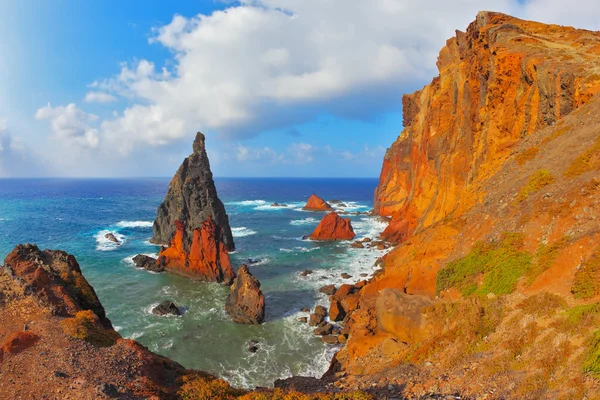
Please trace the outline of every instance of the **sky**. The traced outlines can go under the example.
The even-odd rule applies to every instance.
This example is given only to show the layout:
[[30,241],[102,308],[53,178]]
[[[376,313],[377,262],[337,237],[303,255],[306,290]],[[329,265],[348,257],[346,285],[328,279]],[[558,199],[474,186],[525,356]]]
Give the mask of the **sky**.
[[480,9],[504,12],[522,18],[600,31],[600,3],[596,0],[474,0],[246,0],[125,0],[2,0],[0,8],[0,177],[27,177],[50,176],[80,177],[171,176],[190,151],[196,131],[204,132],[214,176],[251,177],[378,177],[385,152],[402,131],[402,95],[420,89],[438,74],[435,63],[439,51],[457,29],[464,31]]

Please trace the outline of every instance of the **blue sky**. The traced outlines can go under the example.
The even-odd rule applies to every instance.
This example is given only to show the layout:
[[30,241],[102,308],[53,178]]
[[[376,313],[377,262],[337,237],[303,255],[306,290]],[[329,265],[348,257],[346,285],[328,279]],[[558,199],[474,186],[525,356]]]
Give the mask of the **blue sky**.
[[437,74],[435,62],[438,52],[456,28],[464,30],[479,9],[493,9],[532,19],[599,30],[600,6],[594,1],[585,1],[566,10],[558,0],[509,1],[461,0],[447,5],[445,1],[374,0],[369,2],[340,0],[151,1],[75,0],[36,1],[8,0],[0,4],[0,150],[0,176],[170,176],[190,150],[196,130],[206,133],[212,168],[216,176],[378,176],[385,150],[402,132],[401,95],[419,89]]

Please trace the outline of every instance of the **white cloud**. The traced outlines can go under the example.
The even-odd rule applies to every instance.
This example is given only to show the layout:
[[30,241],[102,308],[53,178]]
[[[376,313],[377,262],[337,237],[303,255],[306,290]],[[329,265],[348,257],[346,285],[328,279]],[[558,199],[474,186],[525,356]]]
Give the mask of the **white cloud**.
[[[560,0],[421,0],[375,0],[369,1],[327,0],[241,0],[225,10],[191,17],[175,15],[170,23],[156,28],[150,42],[172,52],[173,58],[166,62],[168,69],[151,60],[143,59],[122,65],[120,72],[110,78],[92,83],[85,101],[112,101],[116,95],[128,98],[132,105],[98,124],[99,133],[84,124],[73,134],[66,134],[94,147],[100,135],[107,146],[126,154],[142,145],[163,146],[179,140],[199,130],[213,132],[236,141],[254,136],[264,131],[312,121],[318,115],[327,113],[347,118],[368,119],[390,109],[398,109],[403,91],[411,91],[430,80],[437,73],[435,62],[440,49],[458,28],[463,31],[481,9],[491,9],[531,19],[599,29],[600,3],[596,0],[582,0],[572,7],[566,7]],[[315,149],[303,149],[301,144],[293,144],[289,151],[294,162],[311,162]],[[273,159],[264,148],[237,157]],[[341,156],[349,159],[357,154],[347,153]]]
[[102,92],[92,91],[86,94],[84,101],[90,103],[94,102],[101,103],[108,103],[117,101],[116,97],[110,94]]
[[310,144],[306,143],[293,143],[288,150],[292,158],[296,163],[300,164],[304,164],[312,162],[314,158],[314,154],[317,152],[318,148]]
[[12,135],[8,128],[8,124],[6,120],[0,119],[0,177],[19,177],[40,176],[49,175],[52,170],[41,157],[22,143],[20,138]]
[[78,108],[72,103],[67,106],[52,107],[50,104],[37,110],[35,118],[39,120],[49,120],[51,125],[52,131],[57,138],[65,142],[65,144],[74,144],[82,147],[93,148],[97,147],[99,143],[98,133],[97,129],[92,128],[89,124],[98,121],[99,117],[93,114],[89,114]]

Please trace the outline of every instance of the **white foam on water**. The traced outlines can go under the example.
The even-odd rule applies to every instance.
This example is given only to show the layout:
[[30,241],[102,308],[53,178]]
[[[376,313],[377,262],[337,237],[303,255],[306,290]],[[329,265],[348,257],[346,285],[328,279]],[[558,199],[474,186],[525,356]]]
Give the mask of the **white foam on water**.
[[120,221],[116,223],[116,226],[122,228],[152,228],[153,226],[153,222],[151,221]]
[[231,229],[233,237],[244,237],[256,234],[257,232],[253,230],[246,227],[236,227]]
[[243,201],[237,201],[224,203],[228,205],[248,206],[256,206],[265,205],[267,202],[264,200],[245,200]]
[[[94,235],[97,243],[96,250],[101,251],[111,251],[116,249],[125,243],[127,237],[115,231],[103,230]],[[120,243],[118,244],[113,242],[109,240],[104,236],[111,232]]]
[[307,217],[307,218],[296,220],[294,220],[290,221],[290,224],[296,226],[309,225],[313,224],[317,224],[319,221],[318,219],[311,217]]
[[314,247],[310,248],[297,246],[291,249],[284,248],[280,248],[279,250],[280,252],[291,253],[306,253],[314,251],[319,249],[321,247]]

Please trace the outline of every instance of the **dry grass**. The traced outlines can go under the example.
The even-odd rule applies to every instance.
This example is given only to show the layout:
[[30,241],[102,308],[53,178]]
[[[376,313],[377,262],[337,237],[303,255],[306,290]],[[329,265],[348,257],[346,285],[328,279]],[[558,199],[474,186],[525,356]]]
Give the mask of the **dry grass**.
[[600,135],[596,140],[594,144],[582,154],[574,160],[568,168],[564,173],[565,176],[569,178],[573,178],[578,176],[584,173],[600,168]]
[[517,196],[517,201],[521,202],[525,200],[532,194],[537,192],[543,188],[554,183],[555,179],[549,171],[545,169],[541,169],[533,174],[529,179],[525,187],[523,187]]
[[516,155],[515,160],[518,165],[522,166],[523,165],[534,158],[539,153],[540,149],[539,147],[531,147]]
[[120,337],[118,333],[113,330],[105,329],[100,323],[99,317],[91,310],[79,311],[73,318],[68,318],[61,321],[61,325],[65,333],[73,338],[86,341],[99,347],[108,347],[113,345]]
[[544,145],[550,142],[563,135],[572,129],[571,128],[570,126],[560,126],[549,136],[545,137],[541,142],[541,145]]
[[576,273],[571,290],[575,298],[586,299],[593,297],[600,294],[600,254],[598,249],[579,269]]

